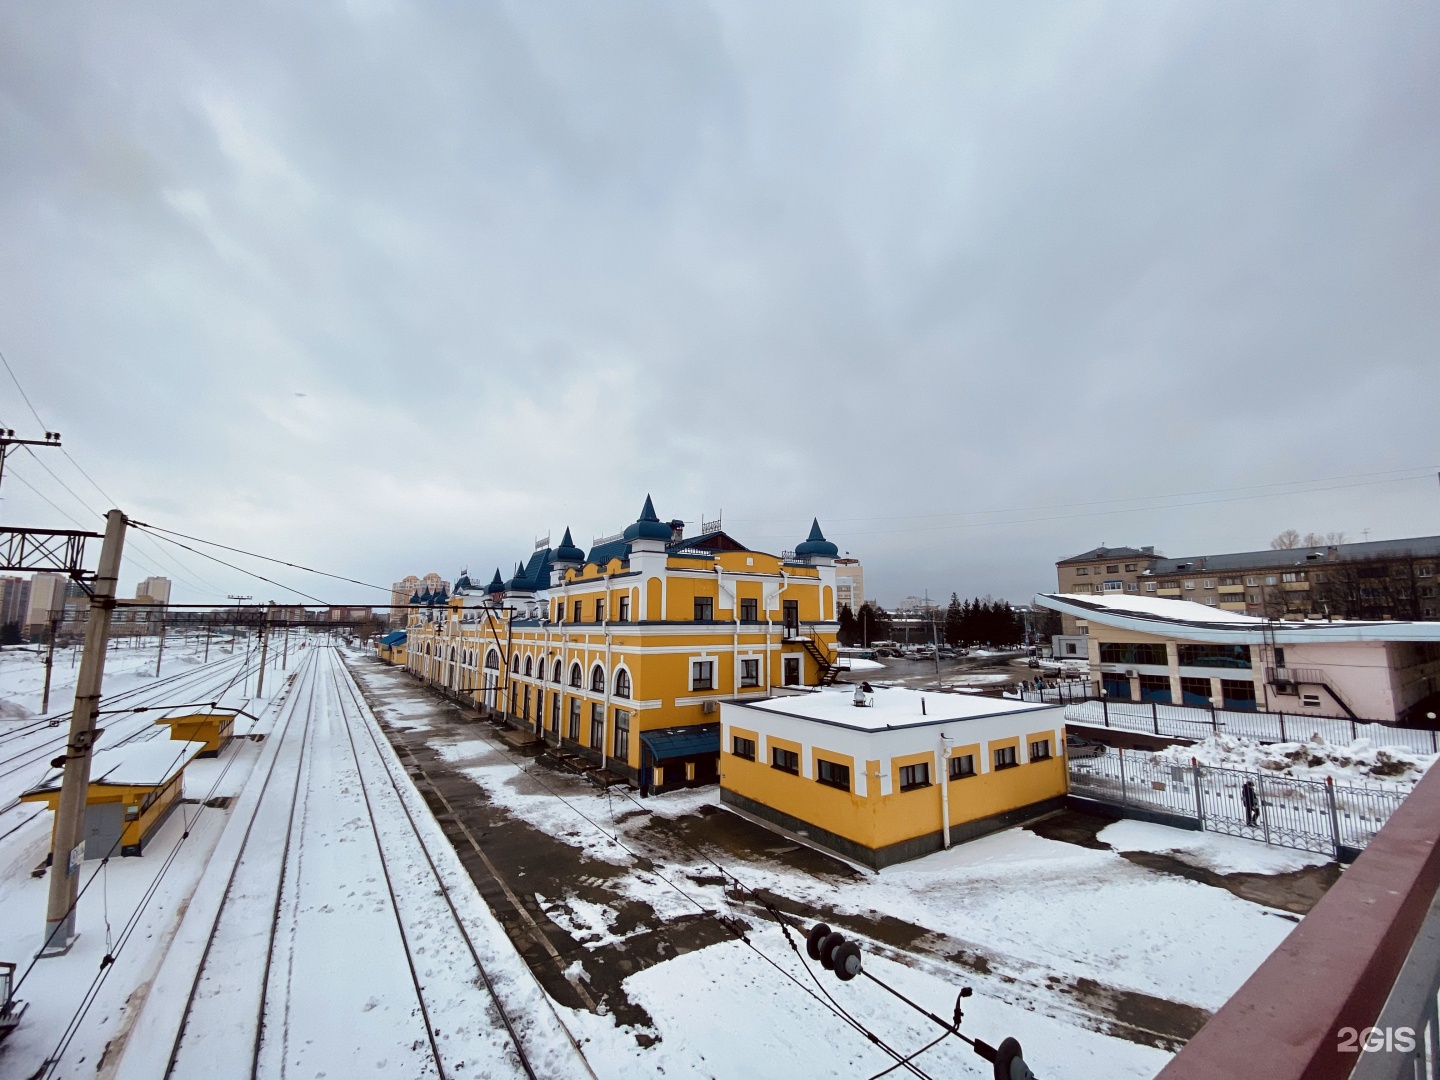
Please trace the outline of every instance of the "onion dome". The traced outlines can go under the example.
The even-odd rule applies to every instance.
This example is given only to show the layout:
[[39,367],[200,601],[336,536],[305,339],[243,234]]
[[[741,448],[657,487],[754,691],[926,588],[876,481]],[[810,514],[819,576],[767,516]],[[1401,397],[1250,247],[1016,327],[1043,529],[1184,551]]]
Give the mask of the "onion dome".
[[670,527],[659,520],[653,507],[651,498],[648,493],[639,518],[624,530],[623,537],[627,542],[642,539],[650,539],[668,542],[673,537]]
[[839,554],[837,545],[826,540],[818,523],[818,519],[813,519],[812,526],[807,540],[796,546],[795,553],[798,557],[821,557],[836,558]]
[[501,576],[500,572],[497,568],[491,582],[486,588],[487,594],[499,594],[505,592],[505,586]]
[[572,538],[570,529],[567,527],[560,545],[554,550],[553,559],[556,563],[569,562],[584,564],[586,553],[575,545]]

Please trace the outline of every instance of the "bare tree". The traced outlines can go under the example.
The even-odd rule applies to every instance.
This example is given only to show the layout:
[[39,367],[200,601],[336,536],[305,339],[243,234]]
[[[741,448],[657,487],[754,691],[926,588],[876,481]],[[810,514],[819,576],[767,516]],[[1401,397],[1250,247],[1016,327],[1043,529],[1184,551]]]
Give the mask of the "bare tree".
[[1270,549],[1281,550],[1286,550],[1298,547],[1302,541],[1300,535],[1295,529],[1291,528],[1280,533],[1270,541]]
[[1312,532],[1306,534],[1303,540],[1304,546],[1315,548],[1330,546],[1337,546],[1347,542],[1347,535],[1342,531],[1332,531],[1324,534]]

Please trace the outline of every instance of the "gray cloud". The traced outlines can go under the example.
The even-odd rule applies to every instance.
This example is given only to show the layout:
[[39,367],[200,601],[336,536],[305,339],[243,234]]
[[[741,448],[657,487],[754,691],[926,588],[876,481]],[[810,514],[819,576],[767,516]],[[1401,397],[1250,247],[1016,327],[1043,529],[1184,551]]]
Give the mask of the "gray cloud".
[[[1434,464],[1440,173],[1440,14],[1422,5],[1095,5],[964,11],[948,6],[428,5],[9,7],[0,24],[0,345],[76,458],[137,516],[384,582],[407,572],[510,563],[537,533],[571,524],[581,538],[622,527],[650,490],[663,516],[725,511],[733,532],[769,548],[790,547],[817,513],[834,540],[867,560],[870,587],[887,601],[924,588],[1021,595],[1050,582],[1053,559],[1102,541],[1156,544],[1174,553],[1259,546],[1281,528],[1435,532],[1435,490],[1421,481],[1090,517],[1108,505],[964,519],[965,512],[1219,488]],[[7,479],[5,519],[66,522]],[[85,511],[23,456],[15,468],[73,514]],[[24,405],[0,384],[0,420],[20,428]]]

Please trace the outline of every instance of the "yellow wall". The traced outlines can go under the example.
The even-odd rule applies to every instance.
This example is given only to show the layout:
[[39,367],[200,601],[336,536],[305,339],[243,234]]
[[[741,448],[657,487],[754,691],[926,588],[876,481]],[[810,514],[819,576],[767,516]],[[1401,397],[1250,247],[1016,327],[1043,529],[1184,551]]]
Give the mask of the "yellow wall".
[[[121,847],[132,847],[140,844],[148,831],[166,813],[183,791],[183,771],[177,773],[162,787],[90,784],[86,806],[110,803],[123,803],[126,808],[126,819],[121,838]],[[57,790],[22,794],[19,801],[44,803],[54,813],[61,793]],[[54,827],[52,823],[52,847]]]

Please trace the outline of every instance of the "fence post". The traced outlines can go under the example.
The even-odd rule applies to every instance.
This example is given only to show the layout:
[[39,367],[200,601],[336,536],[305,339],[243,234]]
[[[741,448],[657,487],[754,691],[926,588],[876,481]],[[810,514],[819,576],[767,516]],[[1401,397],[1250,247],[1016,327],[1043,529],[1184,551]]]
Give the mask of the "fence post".
[[1285,727],[1285,714],[1281,712],[1278,714],[1281,738],[1281,742],[1287,742],[1288,740]]
[[1213,701],[1209,701],[1207,704],[1211,714],[1212,731],[1212,735],[1218,735],[1218,724],[1213,703]]
[[1326,788],[1332,831],[1332,838],[1336,861],[1340,862],[1340,837],[1337,804],[1334,788],[1333,777],[1326,776]]
[[1118,748],[1119,767],[1121,786],[1121,798],[1122,804],[1128,803],[1127,787],[1126,782],[1124,761],[1123,748]]
[[1156,703],[1152,700],[1152,724],[1155,735],[1159,736],[1158,717],[1158,708]]
[[1205,820],[1202,793],[1202,772],[1197,759],[1192,756],[1192,769],[1195,793],[1197,817],[1201,827],[1202,832],[1205,827]]
[[1440,753],[1440,745],[1436,745],[1440,742],[1440,740],[1437,740],[1437,735],[1436,731],[1432,729],[1430,733],[1432,744],[1432,752]]
[[1110,725],[1108,714],[1108,699],[1102,697],[1101,700],[1105,725],[1108,729]]
[[1358,731],[1356,725],[1356,723],[1353,719],[1349,722],[1352,729],[1352,743],[1358,738]]

